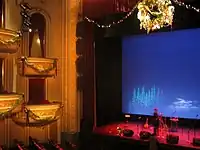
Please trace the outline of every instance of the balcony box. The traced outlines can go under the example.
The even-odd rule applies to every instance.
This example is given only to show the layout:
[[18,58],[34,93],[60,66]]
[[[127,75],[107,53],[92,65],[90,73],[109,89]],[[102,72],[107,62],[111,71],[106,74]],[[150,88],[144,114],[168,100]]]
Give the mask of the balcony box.
[[20,114],[13,116],[12,119],[15,123],[21,126],[39,127],[44,126],[45,126],[54,122],[58,120],[62,114],[62,105],[59,103],[53,103],[49,104],[33,105],[26,105],[25,107],[25,111]]
[[55,77],[57,74],[57,59],[50,58],[46,58],[28,57],[21,57],[18,61],[18,72],[21,76],[32,77]]
[[7,93],[9,94],[0,94],[0,117],[2,118],[10,116],[13,112],[14,113],[21,111],[21,105],[23,102],[23,95],[17,94],[11,94]]
[[0,28],[0,58],[4,58],[8,56],[8,54],[12,54],[16,53],[19,47],[20,42],[21,38],[17,32],[11,30]]

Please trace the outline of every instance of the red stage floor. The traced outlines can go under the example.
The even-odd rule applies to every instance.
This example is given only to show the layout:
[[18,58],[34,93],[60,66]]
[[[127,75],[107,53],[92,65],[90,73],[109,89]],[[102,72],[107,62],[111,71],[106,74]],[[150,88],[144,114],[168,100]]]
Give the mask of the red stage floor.
[[[129,124],[123,123],[114,123],[116,124],[112,124],[100,127],[97,127],[94,132],[98,134],[108,135],[113,136],[118,136],[117,126],[123,129],[130,129],[134,131],[134,133],[133,137],[127,139],[140,140],[139,135],[140,131],[147,131],[151,133],[153,132],[153,127],[148,128],[150,129],[145,129],[143,128],[143,124],[139,123],[127,123]],[[187,128],[178,128],[178,132],[170,132],[170,135],[171,134],[180,136],[179,137],[179,143],[176,145],[178,146],[191,148],[200,149],[200,147],[193,146],[191,143],[193,139],[194,135],[194,131]],[[159,134],[161,135],[157,137],[159,143],[163,144],[167,144],[166,141],[166,136],[169,132],[165,131],[164,131]],[[200,138],[200,130],[196,130],[196,138]],[[188,133],[189,130],[189,135]]]

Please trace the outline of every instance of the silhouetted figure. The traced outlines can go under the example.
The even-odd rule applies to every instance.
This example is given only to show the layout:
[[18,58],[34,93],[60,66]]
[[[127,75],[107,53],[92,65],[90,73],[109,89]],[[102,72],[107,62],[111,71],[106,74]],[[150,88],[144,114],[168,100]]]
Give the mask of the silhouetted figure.
[[157,135],[158,134],[159,124],[159,119],[158,110],[156,107],[154,110],[153,117],[154,115],[153,119],[154,133],[152,134]]

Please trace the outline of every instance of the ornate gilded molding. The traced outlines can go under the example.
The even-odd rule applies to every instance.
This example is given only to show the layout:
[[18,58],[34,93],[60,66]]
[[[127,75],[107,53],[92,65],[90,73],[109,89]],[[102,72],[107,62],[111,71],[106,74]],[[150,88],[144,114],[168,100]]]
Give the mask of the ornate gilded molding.
[[20,34],[16,32],[11,30],[0,28],[0,55],[1,59],[2,57],[4,58],[8,56],[8,54],[11,54],[16,53],[19,47],[19,45],[21,38],[19,35]]
[[59,103],[51,103],[53,104],[37,105],[28,105],[24,106],[24,111],[12,117],[12,120],[18,125],[26,127],[43,127],[48,125],[58,120],[62,114],[62,110],[63,106]]
[[55,77],[57,74],[57,59],[51,58],[42,58],[30,57],[26,57],[22,56],[24,57],[19,58],[18,65],[18,72],[21,76],[30,77]]
[[5,117],[8,117],[12,115],[12,113],[16,113],[22,110],[20,108],[22,107],[18,108],[18,106],[20,106],[23,102],[23,95],[15,94],[0,94],[0,117],[1,119],[5,119]]

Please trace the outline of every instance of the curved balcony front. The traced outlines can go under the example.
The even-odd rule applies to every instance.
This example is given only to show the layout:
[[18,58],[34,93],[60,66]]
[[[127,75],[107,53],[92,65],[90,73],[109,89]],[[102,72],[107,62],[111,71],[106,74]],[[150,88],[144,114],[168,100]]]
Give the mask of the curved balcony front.
[[30,57],[21,57],[18,62],[18,72],[21,76],[30,77],[55,77],[57,74],[57,59],[52,58],[48,58]]
[[13,54],[16,53],[19,47],[19,45],[21,38],[19,35],[20,34],[16,32],[8,29],[0,28],[0,58],[4,58],[8,56],[9,54]]
[[63,106],[59,103],[53,103],[49,104],[33,105],[26,105],[23,112],[18,114],[18,115],[13,116],[12,119],[15,123],[21,126],[39,127],[44,126],[45,126],[54,122],[58,120],[60,117],[62,113],[62,108]]
[[23,95],[13,93],[9,94],[9,93],[7,94],[0,94],[0,118],[1,118],[5,119],[3,118],[8,117],[11,115],[20,111],[21,111],[21,105],[23,102]]

